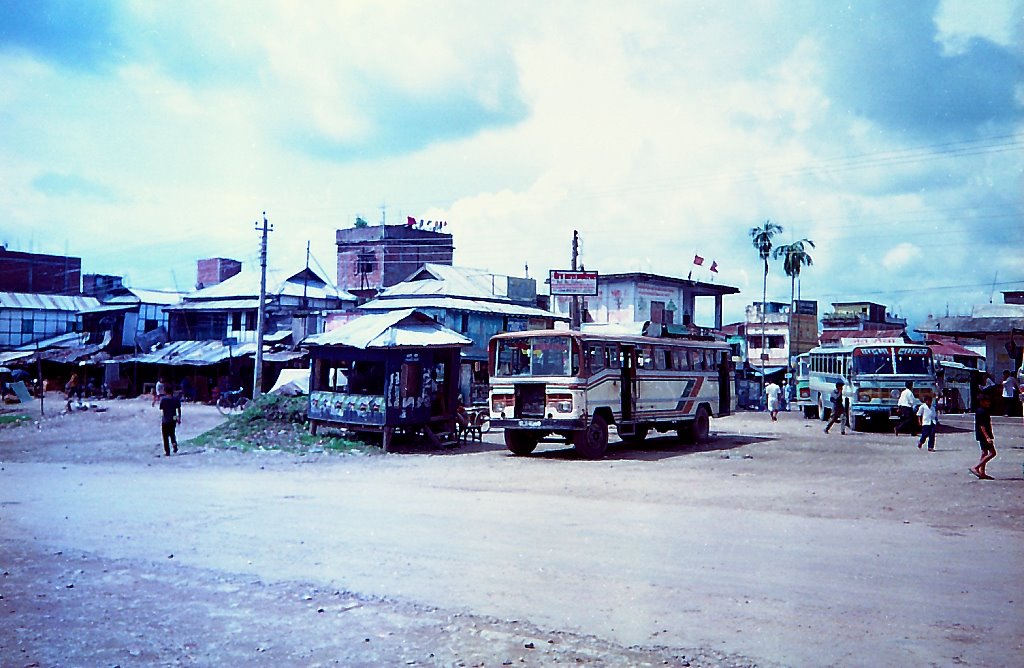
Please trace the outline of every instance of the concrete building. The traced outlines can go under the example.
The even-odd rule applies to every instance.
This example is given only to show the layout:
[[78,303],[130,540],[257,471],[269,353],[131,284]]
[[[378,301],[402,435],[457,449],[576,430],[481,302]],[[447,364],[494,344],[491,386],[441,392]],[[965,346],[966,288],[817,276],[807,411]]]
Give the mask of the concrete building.
[[339,289],[349,292],[363,299],[373,298],[380,291],[405,280],[424,264],[452,266],[454,249],[452,234],[418,228],[407,225],[382,225],[341,229],[336,231],[337,257],[337,285]]
[[0,245],[0,292],[31,294],[44,294],[77,295],[81,293],[81,259],[76,257],[41,254],[11,251]]
[[849,332],[861,332],[875,330],[896,330],[905,331],[907,323],[906,319],[898,317],[889,313],[886,306],[871,302],[832,302],[833,312],[822,315],[821,324],[823,333],[832,330],[843,330]]
[[[584,322],[623,324],[648,321],[656,323],[694,326],[717,329],[722,329],[722,300],[724,295],[740,293],[738,288],[722,285],[639,272],[598,275],[597,296],[581,297]],[[551,308],[553,313],[567,319],[570,315],[572,297],[564,296],[551,296]],[[713,300],[713,321],[696,322],[695,315],[698,298]]]
[[[785,371],[791,367],[795,356],[810,350],[817,345],[817,322],[814,310],[808,309],[801,313],[792,313],[790,304],[770,301],[766,303],[757,302],[746,307],[744,328],[746,344],[747,358],[751,369],[757,373],[764,369],[764,375],[769,376]],[[762,311],[764,316],[762,326]]]

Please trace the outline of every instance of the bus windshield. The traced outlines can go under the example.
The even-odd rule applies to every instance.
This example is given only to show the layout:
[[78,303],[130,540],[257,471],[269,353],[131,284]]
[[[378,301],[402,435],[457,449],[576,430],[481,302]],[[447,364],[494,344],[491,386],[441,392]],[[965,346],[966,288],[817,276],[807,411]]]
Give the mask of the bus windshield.
[[569,376],[578,374],[578,366],[573,355],[571,338],[566,336],[541,336],[521,339],[501,339],[497,343],[495,376],[501,377],[518,376]]
[[902,347],[896,348],[879,346],[859,348],[855,350],[852,359],[853,373],[858,374],[883,375],[926,375],[932,373],[931,351],[926,347]]

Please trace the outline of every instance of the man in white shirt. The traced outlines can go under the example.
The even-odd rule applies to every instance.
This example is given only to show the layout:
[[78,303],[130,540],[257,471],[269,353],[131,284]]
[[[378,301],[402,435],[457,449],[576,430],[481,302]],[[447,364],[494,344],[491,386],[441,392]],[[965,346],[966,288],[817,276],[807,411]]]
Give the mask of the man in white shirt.
[[780,409],[779,402],[781,393],[781,389],[777,384],[772,381],[765,388],[765,392],[767,396],[767,409],[769,412],[772,421],[777,421],[777,416]]
[[932,396],[926,395],[923,401],[918,407],[916,412],[921,430],[918,446],[919,450],[927,439],[928,443],[928,451],[934,451],[935,443],[935,431],[937,423],[937,411],[932,402]]
[[1010,416],[1016,414],[1015,407],[1017,398],[1018,386],[1017,382],[1009,370],[1004,370],[1002,384],[1002,398],[1005,416]]
[[[906,381],[905,388],[901,393],[898,400],[898,409],[900,420],[893,432],[898,436],[901,430],[910,431],[911,435],[916,433],[917,421],[915,418],[914,409],[917,402],[913,392],[913,381]],[[903,429],[908,426],[910,429]]]

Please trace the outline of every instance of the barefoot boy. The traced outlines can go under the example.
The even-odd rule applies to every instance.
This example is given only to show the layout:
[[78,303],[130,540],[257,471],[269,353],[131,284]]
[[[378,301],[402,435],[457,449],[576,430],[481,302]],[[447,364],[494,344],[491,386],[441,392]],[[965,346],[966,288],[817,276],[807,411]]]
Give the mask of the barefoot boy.
[[990,398],[984,393],[978,397],[978,407],[975,412],[975,431],[982,453],[979,463],[969,470],[980,479],[992,479],[986,472],[986,464],[997,456],[994,446],[994,438],[991,425]]

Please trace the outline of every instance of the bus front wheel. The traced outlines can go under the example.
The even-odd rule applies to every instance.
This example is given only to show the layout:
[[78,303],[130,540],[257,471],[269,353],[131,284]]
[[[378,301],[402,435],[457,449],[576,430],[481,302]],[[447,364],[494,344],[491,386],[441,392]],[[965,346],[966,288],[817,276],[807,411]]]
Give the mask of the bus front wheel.
[[589,459],[599,459],[604,455],[608,444],[608,425],[602,417],[595,415],[585,429],[575,432],[573,438],[574,449],[583,457]]
[[538,444],[538,440],[534,435],[527,431],[507,429],[504,432],[504,439],[507,449],[515,455],[520,456],[525,456],[531,454]]

